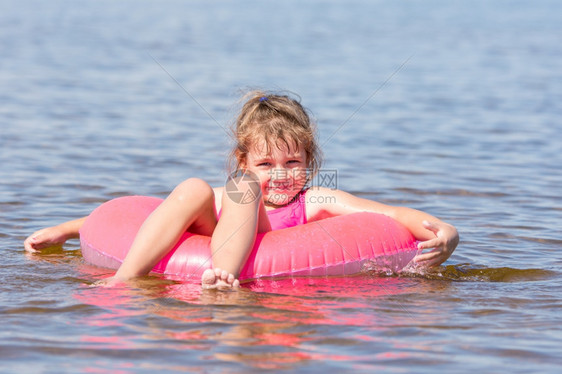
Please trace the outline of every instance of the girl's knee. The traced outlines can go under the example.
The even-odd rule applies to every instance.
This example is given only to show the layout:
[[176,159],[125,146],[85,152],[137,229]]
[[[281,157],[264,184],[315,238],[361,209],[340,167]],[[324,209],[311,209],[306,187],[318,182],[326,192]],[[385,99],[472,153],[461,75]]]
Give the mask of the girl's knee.
[[192,200],[201,201],[214,200],[214,193],[212,187],[205,181],[201,179],[197,178],[190,178],[180,183],[172,193],[178,201],[194,201]]

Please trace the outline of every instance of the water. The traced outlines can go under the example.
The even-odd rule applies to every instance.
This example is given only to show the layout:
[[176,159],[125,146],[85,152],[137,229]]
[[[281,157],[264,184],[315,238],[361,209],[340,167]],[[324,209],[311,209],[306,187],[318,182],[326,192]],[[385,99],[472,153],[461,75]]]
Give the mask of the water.
[[[436,1],[252,2],[241,4],[229,2],[61,1],[3,1],[0,16],[0,240],[2,251],[0,274],[0,363],[2,372],[214,372],[280,370],[303,372],[331,371],[434,372],[558,372],[561,364],[562,219],[561,174],[562,56],[559,1],[483,1]],[[442,267],[430,273],[393,276],[371,273],[348,278],[264,280],[248,284],[239,292],[202,292],[198,285],[178,283],[158,276],[147,276],[128,288],[107,290],[87,287],[110,272],[84,264],[76,241],[37,255],[24,255],[22,241],[34,230],[87,214],[101,202],[121,195],[138,194],[164,197],[180,180],[197,175],[218,186],[225,178],[224,160],[229,146],[228,129],[240,87],[287,88],[299,94],[318,120],[327,168],[338,169],[338,187],[363,197],[425,210],[457,226],[462,236],[458,249]]]

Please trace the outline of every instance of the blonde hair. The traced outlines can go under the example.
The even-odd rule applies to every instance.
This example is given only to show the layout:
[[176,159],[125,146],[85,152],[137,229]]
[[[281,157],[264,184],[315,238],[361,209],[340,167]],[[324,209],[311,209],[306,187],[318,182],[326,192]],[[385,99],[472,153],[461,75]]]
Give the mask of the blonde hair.
[[241,99],[246,100],[242,107],[233,127],[235,145],[229,158],[230,171],[234,165],[236,170],[242,168],[245,164],[248,153],[257,142],[264,140],[269,154],[273,146],[277,148],[284,144],[290,150],[302,146],[306,155],[307,181],[310,181],[319,170],[321,163],[321,154],[316,137],[316,126],[311,120],[305,108],[300,104],[300,100],[295,99],[286,94],[275,94],[257,90],[249,92]]

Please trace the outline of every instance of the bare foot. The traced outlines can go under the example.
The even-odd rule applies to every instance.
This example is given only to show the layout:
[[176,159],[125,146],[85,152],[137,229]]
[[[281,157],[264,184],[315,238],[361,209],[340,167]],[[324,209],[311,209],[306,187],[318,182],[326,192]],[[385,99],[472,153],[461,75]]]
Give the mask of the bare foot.
[[201,280],[203,289],[228,288],[239,288],[239,280],[232,274],[218,268],[214,269],[207,269],[203,274]]
[[120,286],[126,284],[126,280],[121,279],[117,278],[114,276],[99,280],[91,284],[90,287],[94,287],[111,288],[116,286]]

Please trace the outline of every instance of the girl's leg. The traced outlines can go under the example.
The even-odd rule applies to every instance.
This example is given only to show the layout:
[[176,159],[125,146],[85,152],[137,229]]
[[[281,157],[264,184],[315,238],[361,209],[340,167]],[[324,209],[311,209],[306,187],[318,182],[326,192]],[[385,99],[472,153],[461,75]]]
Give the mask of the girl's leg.
[[[203,274],[202,283],[204,288],[213,288],[219,286],[237,286],[237,278],[241,269],[245,263],[254,244],[257,232],[270,232],[271,228],[260,191],[253,201],[240,202],[231,198],[225,188],[222,198],[222,210],[221,217],[214,230],[211,241],[213,270],[208,270]],[[249,182],[238,180],[236,184],[239,193],[256,192],[251,190],[254,186]]]
[[214,195],[212,188],[203,180],[191,178],[178,185],[163,202],[145,221],[139,230],[127,255],[114,277],[118,280],[124,280],[147,274],[158,261],[163,258],[176,243],[184,232],[188,229],[198,234],[211,235],[217,223],[215,214]]

